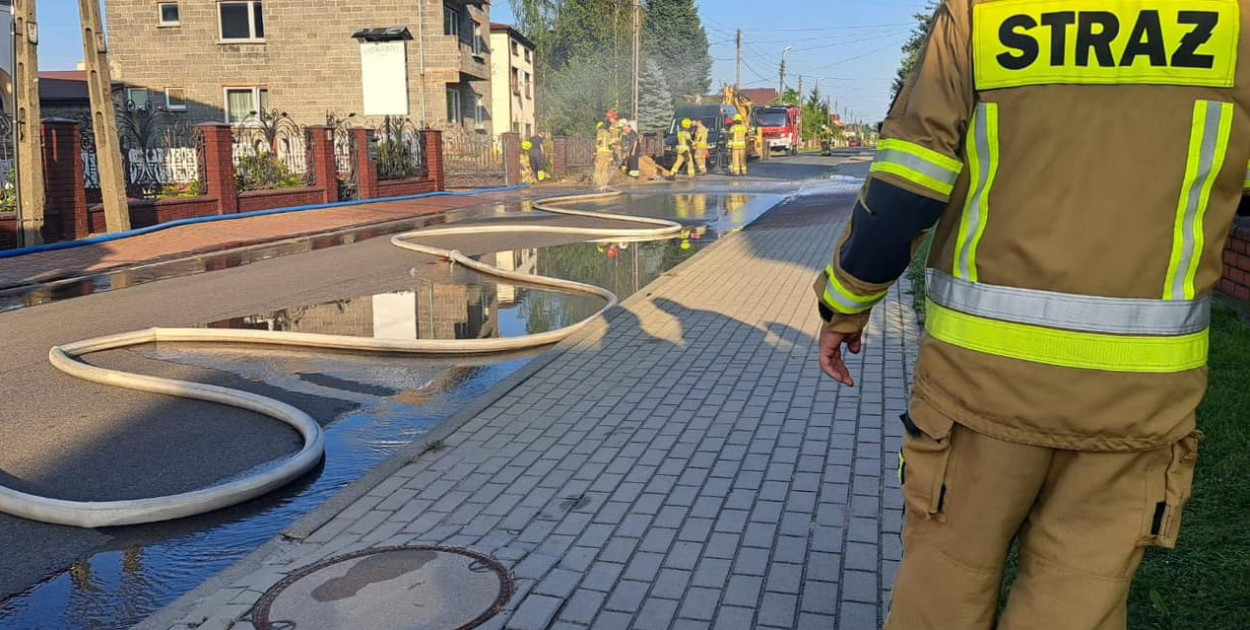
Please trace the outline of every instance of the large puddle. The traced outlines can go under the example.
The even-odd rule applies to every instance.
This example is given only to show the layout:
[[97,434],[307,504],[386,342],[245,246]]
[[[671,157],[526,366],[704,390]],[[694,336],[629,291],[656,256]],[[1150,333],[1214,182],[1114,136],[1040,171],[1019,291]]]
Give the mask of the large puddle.
[[[100,552],[0,605],[0,629],[94,630],[130,627],[271,539],[402,446],[421,436],[541,352],[461,358],[421,358],[169,345],[142,350],[148,358],[222,371],[296,392],[350,401],[354,410],[326,422],[327,455],[322,467],[282,490],[240,506],[171,523],[114,530],[113,549]],[[604,306],[601,299],[496,282],[467,270],[425,260],[383,292],[360,295],[345,294],[331,301],[244,315],[201,325],[389,338],[456,339],[518,336],[565,326],[591,315]],[[644,242],[586,242],[486,254],[481,260],[506,268],[606,287],[624,299],[720,237],[749,223],[781,200],[780,194],[651,194],[590,208],[677,219],[690,227],[678,238]]]

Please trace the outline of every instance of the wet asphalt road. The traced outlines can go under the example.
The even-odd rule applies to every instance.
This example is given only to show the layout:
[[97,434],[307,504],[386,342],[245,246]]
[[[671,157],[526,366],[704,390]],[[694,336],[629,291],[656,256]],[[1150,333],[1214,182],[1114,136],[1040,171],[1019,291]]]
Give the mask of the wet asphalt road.
[[[61,374],[45,358],[49,347],[90,337],[156,326],[190,326],[302,304],[309,304],[391,290],[396,277],[407,276],[420,256],[393,248],[385,237],[368,241],[105,293],[0,314],[0,446],[0,483],[24,491],[67,499],[96,500],[131,498],[187,491],[237,474],[299,448],[298,435],[278,423],[249,412],[201,402],[169,398],[86,383]],[[87,530],[36,523],[0,514],[0,600],[23,590],[98,549],[111,548],[185,529],[191,521],[108,530]],[[133,350],[120,350],[90,356],[92,363],[138,372],[221,385],[269,395],[302,408],[325,423],[353,409],[354,402],[295,393],[221,372],[148,359]],[[824,176],[844,157],[799,156],[752,165],[754,178],[795,181]],[[520,246],[515,234],[426,241],[472,254],[515,249]],[[536,247],[581,239],[526,235],[523,247]],[[592,220],[528,217],[526,221],[567,224]]]

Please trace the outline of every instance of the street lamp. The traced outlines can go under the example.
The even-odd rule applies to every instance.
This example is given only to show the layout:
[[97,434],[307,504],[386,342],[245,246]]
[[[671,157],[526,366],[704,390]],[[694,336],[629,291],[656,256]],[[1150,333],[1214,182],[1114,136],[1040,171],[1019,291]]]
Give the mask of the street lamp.
[[794,50],[793,46],[786,46],[782,51],[780,69],[780,81],[778,95],[780,97],[784,96],[785,84],[786,62],[786,57],[787,53]]

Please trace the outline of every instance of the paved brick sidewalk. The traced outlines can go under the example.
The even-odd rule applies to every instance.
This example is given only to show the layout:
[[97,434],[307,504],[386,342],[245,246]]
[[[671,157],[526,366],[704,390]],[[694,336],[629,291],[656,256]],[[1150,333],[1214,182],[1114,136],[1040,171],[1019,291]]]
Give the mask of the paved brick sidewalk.
[[701,628],[877,628],[882,623],[900,551],[901,502],[895,471],[902,430],[896,418],[905,408],[918,332],[901,287],[874,313],[863,353],[852,366],[862,386],[841,390],[818,373],[812,334],[818,324],[810,287],[816,269],[822,267],[848,209],[777,209],[750,228],[715,245],[649,294],[637,296],[602,329],[568,349],[444,440],[443,448],[419,456],[300,542],[283,541],[255,572],[206,598],[175,628],[225,628],[246,615],[263,591],[288,572],[326,557],[369,547],[422,543],[471,547],[499,558],[512,568],[519,589],[504,612],[483,627],[524,629]]
[[0,260],[0,288],[58,279],[177,257],[262,243],[438,213],[518,197],[516,192],[457,197],[433,197],[413,200],[382,202],[328,209],[280,214],[182,226],[116,241],[70,249],[42,252]]

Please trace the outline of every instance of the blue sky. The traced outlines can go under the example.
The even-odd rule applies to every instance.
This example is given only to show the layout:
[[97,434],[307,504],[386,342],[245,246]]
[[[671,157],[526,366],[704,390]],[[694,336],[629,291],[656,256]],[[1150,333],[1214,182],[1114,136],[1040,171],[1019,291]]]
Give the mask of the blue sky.
[[[821,91],[836,99],[840,110],[849,110],[856,117],[872,124],[883,117],[889,104],[889,89],[903,46],[915,21],[910,16],[923,8],[926,0],[697,0],[707,29],[713,58],[713,86],[734,82],[735,29],[742,28],[744,40],[743,86],[748,87],[777,87],[782,50],[789,45],[795,49],[787,55],[787,85],[795,88],[802,74],[805,92],[819,79]],[[45,70],[70,69],[83,57],[76,0],[39,0],[40,46],[40,67]],[[513,20],[508,0],[495,0],[492,7],[492,21],[508,23]]]

